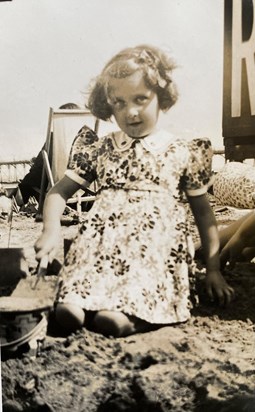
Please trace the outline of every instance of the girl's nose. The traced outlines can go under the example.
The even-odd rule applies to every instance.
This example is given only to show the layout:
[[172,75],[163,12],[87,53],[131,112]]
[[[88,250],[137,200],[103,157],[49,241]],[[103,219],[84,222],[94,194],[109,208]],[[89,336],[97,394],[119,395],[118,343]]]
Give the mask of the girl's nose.
[[133,106],[130,106],[129,108],[128,106],[127,113],[128,118],[132,119],[138,116],[139,113],[137,107]]

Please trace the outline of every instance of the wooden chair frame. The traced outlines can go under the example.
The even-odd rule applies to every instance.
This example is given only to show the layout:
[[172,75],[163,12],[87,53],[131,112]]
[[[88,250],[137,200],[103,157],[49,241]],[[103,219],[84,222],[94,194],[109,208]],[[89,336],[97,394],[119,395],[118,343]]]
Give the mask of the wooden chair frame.
[[[86,116],[91,115],[88,110],[71,110],[61,109],[55,110],[50,106],[49,112],[47,130],[45,145],[42,151],[43,161],[44,166],[42,172],[41,184],[40,189],[40,196],[39,200],[38,213],[39,217],[42,214],[44,201],[45,199],[47,190],[55,184],[52,172],[50,159],[52,155],[52,142],[54,138],[54,134],[53,125],[54,116],[59,114],[67,116],[70,115],[84,115],[84,126],[86,123]],[[89,190],[86,191],[90,194],[87,196],[81,196],[80,191],[72,198],[68,200],[67,204],[77,203],[77,211],[80,216],[82,209],[81,204],[84,202],[93,202],[95,199],[95,193]],[[94,128],[93,128],[96,133],[98,132],[99,120],[95,118]]]

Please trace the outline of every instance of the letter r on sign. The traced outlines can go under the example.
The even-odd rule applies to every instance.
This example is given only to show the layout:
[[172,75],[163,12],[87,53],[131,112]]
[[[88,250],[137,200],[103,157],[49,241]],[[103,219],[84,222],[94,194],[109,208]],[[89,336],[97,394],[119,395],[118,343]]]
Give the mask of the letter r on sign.
[[255,115],[255,63],[254,59],[255,47],[255,23],[254,0],[252,0],[253,18],[253,25],[250,37],[247,41],[242,41],[242,0],[233,0],[232,32],[232,74],[231,97],[231,113],[232,117],[241,117],[242,70],[242,60],[245,59],[247,73],[248,93],[250,103],[251,115]]

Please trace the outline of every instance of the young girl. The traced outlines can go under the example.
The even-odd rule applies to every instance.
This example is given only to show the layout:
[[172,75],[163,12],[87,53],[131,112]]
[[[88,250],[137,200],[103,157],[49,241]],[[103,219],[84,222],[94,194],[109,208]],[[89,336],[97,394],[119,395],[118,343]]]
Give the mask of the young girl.
[[160,110],[165,112],[177,101],[177,92],[171,75],[175,65],[166,53],[155,47],[144,45],[124,50],[111,59],[97,79],[89,99],[89,109],[99,119],[107,120],[114,116],[120,131],[99,139],[91,130],[85,127],[80,131],[73,145],[65,177],[56,184],[49,193],[45,202],[43,231],[35,246],[38,261],[47,255],[51,261],[59,243],[60,219],[67,199],[80,187],[87,188],[96,178],[98,186],[98,197],[88,214],[82,228],[71,246],[60,275],[60,286],[56,311],[56,319],[65,329],[72,331],[84,325],[106,335],[126,336],[135,332],[152,329],[156,325],[183,322],[190,318],[189,276],[194,269],[193,260],[194,251],[184,206],[181,201],[184,194],[188,199],[199,230],[206,256],[207,280],[207,290],[210,297],[218,297],[221,303],[230,301],[234,290],[227,285],[220,272],[218,254],[219,244],[215,220],[206,196],[207,187],[211,174],[210,168],[212,151],[209,140],[198,139],[188,142],[173,136],[168,132],[156,128]]

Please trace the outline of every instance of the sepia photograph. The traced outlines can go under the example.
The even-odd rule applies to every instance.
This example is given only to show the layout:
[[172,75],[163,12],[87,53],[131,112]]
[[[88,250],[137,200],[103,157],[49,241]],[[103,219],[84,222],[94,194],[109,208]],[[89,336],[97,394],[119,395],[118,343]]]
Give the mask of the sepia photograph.
[[255,412],[255,59],[255,0],[52,0],[0,0],[0,277],[0,412]]

